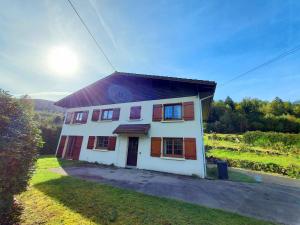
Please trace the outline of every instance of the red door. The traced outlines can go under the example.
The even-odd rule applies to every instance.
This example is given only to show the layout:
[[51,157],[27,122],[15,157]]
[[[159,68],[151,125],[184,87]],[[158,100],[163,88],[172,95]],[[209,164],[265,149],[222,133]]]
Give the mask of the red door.
[[65,156],[66,159],[70,159],[77,160],[79,159],[80,153],[83,137],[81,136],[69,136],[68,141],[67,150]]
[[81,136],[77,136],[75,140],[73,154],[73,160],[79,160],[80,153],[81,149],[82,141],[83,141],[83,137]]
[[58,149],[56,155],[57,157],[61,158],[62,156],[63,151],[64,149],[67,136],[61,136],[61,137]]

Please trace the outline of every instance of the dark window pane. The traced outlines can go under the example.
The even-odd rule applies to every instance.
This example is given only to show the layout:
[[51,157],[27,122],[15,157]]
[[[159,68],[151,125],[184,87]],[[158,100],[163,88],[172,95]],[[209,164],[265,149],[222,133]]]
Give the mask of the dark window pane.
[[108,144],[108,137],[106,136],[98,136],[97,139],[97,143],[96,148],[107,148]]
[[164,118],[167,119],[172,119],[173,109],[172,111],[172,106],[165,106],[164,113]]
[[180,104],[176,104],[174,105],[165,105],[164,108],[164,119],[167,120],[177,120],[182,118],[182,105]]
[[111,120],[113,115],[113,110],[111,109],[107,110],[103,110],[102,113],[101,119],[104,120]]
[[164,155],[173,157],[172,156],[176,157],[184,155],[183,154],[183,139],[181,138],[164,138]]
[[181,105],[174,105],[173,110],[174,108],[174,119],[181,119]]

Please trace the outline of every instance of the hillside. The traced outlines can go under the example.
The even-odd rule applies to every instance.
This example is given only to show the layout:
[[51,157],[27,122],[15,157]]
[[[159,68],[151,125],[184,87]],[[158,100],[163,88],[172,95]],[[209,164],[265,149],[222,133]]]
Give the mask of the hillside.
[[47,100],[41,99],[32,99],[33,103],[34,103],[34,107],[35,111],[51,112],[56,113],[63,113],[65,111],[64,108],[54,105],[54,101]]

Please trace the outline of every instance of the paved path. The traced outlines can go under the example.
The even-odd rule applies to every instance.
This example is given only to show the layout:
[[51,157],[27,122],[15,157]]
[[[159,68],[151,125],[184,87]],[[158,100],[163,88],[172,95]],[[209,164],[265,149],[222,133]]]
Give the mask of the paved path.
[[300,189],[295,187],[290,187],[276,184],[260,183],[244,183],[216,180],[199,179],[186,176],[175,175],[141,170],[104,167],[71,167],[50,169],[53,171],[61,174],[74,176],[120,187],[126,188],[153,195],[177,199],[213,208],[217,208],[232,212],[235,212],[244,215],[286,224],[300,224]]

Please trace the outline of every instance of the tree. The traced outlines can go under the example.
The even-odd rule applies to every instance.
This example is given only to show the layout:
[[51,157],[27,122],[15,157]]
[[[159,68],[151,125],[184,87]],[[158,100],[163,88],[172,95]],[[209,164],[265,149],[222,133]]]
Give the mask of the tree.
[[285,109],[284,102],[278,97],[277,97],[271,102],[270,107],[270,111],[273,115],[278,116],[279,116],[285,113]]
[[224,101],[220,100],[213,103],[211,108],[209,117],[205,129],[206,132],[234,133],[238,133],[255,130],[266,131],[289,132],[296,133],[300,131],[300,104],[293,103],[293,104],[287,101],[283,101],[277,97],[272,102],[264,101],[257,99],[246,98],[239,102],[234,102],[229,96]]
[[227,99],[226,97],[224,104],[225,102],[225,105],[231,109],[233,112],[235,109],[235,104],[233,100],[228,96],[227,95]]
[[38,147],[41,147],[42,142],[39,130],[36,123],[33,118],[33,111],[32,107],[28,102],[28,98],[17,99],[13,98],[6,92],[0,89],[0,221],[4,224],[12,224],[17,223],[16,219],[14,216],[14,195],[18,194],[25,190],[34,168],[34,164],[37,156],[37,151]]

